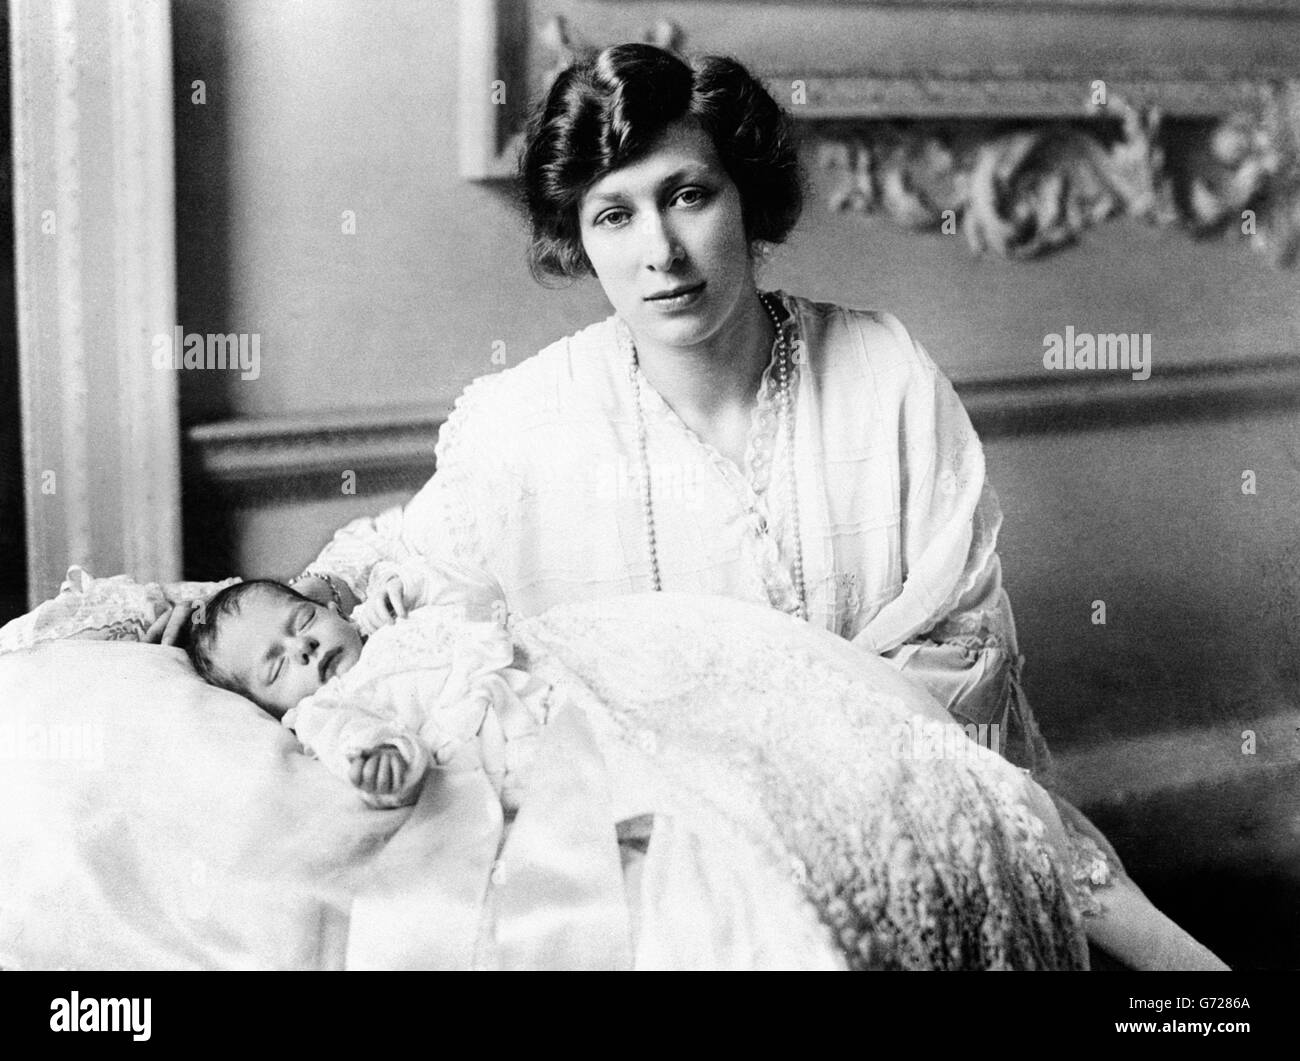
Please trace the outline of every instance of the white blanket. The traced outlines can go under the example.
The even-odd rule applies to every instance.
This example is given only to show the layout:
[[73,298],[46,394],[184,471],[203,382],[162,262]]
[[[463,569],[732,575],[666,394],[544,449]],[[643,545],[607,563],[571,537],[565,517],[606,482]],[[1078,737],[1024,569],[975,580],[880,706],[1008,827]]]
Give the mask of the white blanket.
[[[872,723],[948,718],[928,696],[874,656],[779,613],[738,601],[661,594],[569,606],[518,624],[519,665],[562,683],[576,723],[548,737],[558,749],[547,761],[552,780],[521,813],[499,854],[499,809],[484,817],[492,787],[474,771],[436,775],[416,808],[374,811],[299,748],[291,735],[245,699],[199,683],[179,650],[132,644],[59,642],[0,656],[0,967],[22,968],[663,967],[838,967],[845,958],[803,896],[824,865],[802,864],[779,815],[766,803],[732,737],[752,738],[747,715],[817,725],[827,704],[843,703],[844,681],[857,683],[870,702]],[[610,822],[648,811],[657,814],[637,901],[641,930],[634,941],[620,885]],[[1078,951],[1078,920],[1047,870],[1042,908],[1054,911],[1055,945]],[[991,753],[978,749],[981,775],[1014,787],[1021,775]],[[935,820],[925,833],[941,842],[946,824]],[[616,772],[620,784],[603,788],[601,770]],[[706,713],[690,709],[707,687]]]

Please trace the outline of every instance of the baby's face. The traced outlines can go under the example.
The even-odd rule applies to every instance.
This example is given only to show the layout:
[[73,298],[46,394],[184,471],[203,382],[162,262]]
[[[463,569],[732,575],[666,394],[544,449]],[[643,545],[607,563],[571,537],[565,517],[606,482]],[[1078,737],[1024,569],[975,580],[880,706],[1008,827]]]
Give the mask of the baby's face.
[[213,661],[219,669],[235,677],[262,707],[278,718],[321,687],[331,678],[350,669],[359,658],[363,641],[357,629],[338,614],[336,609],[305,601],[292,601],[267,593],[257,593],[242,601],[239,613],[225,618],[212,652]]

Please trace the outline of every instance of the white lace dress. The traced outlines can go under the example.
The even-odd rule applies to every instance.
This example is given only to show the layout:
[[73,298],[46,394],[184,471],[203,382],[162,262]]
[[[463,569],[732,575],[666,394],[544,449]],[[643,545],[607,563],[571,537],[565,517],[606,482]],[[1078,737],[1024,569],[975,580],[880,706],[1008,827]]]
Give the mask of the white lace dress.
[[[1061,826],[1046,793],[998,754],[969,741],[922,689],[837,638],[772,610],[724,598],[651,593],[562,606],[502,627],[491,621],[465,622],[463,608],[426,606],[372,636],[359,663],[284,718],[333,770],[346,778],[348,753],[390,743],[407,758],[411,786],[378,805],[437,803],[415,867],[421,922],[434,929],[420,951],[420,965],[443,968],[832,969],[1067,969],[1088,967],[1080,914],[1090,903],[1097,849]],[[936,756],[899,737],[926,719],[951,735]],[[479,923],[470,950],[456,954],[442,928],[459,922]],[[644,843],[642,872],[620,881],[619,846]],[[365,917],[392,920],[391,902],[354,915],[354,931],[366,937]],[[387,928],[412,948],[414,931],[402,919]],[[469,774],[490,781],[489,790],[457,787]],[[424,774],[429,753],[450,772]]]
[[[1020,658],[1010,605],[1001,584],[996,542],[1001,516],[995,494],[986,482],[983,449],[952,386],[898,320],[886,313],[850,309],[778,293],[788,339],[800,353],[793,371],[794,455],[810,622],[881,656],[921,683],[961,722],[998,725],[1008,756],[1043,773],[1047,758],[1019,684]],[[406,506],[343,527],[311,567],[345,578],[362,598],[375,562],[417,556],[446,558],[484,569],[503,586],[512,613],[533,616],[556,604],[602,599],[651,587],[633,388],[616,317],[559,341],[513,368],[477,380],[467,388],[439,434],[436,475]],[[756,399],[743,470],[690,430],[643,376],[639,385],[644,401],[660,568],[664,590],[716,594],[792,612],[795,607],[783,437],[770,364]]]
[[[796,621],[723,599],[648,594],[559,608],[512,624],[520,665],[553,687],[552,700],[577,704],[595,724],[620,819],[643,813],[654,817],[640,899],[642,926],[638,967],[816,968],[828,959],[855,969],[1087,969],[1088,955],[1080,916],[1091,906],[1099,851],[1090,841],[1058,823],[1048,794],[998,754],[967,741],[924,692],[877,659],[865,661],[843,644]],[[897,734],[926,716],[959,733],[946,756],[917,755]]]

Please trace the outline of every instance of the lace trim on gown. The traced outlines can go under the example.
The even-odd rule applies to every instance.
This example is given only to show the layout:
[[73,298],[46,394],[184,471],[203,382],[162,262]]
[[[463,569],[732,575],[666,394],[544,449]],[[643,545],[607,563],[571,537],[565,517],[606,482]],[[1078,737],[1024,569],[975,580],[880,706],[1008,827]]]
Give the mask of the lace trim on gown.
[[[472,381],[457,399],[452,412],[440,429],[434,456],[438,471],[434,481],[439,481],[453,503],[442,506],[446,538],[454,560],[485,570],[488,566],[475,516],[475,511],[491,511],[498,518],[500,527],[509,525],[512,511],[523,494],[523,484],[515,473],[486,477],[482,474],[483,461],[490,454],[497,458],[501,470],[509,472],[509,467],[490,446],[489,440],[482,438],[469,439],[470,425],[482,422],[485,417],[472,415],[482,407],[498,377],[486,376]],[[457,460],[462,450],[468,450],[474,461]],[[489,505],[482,510],[474,501]]]
[[[785,494],[783,478],[772,473],[775,462],[785,459],[779,400],[779,388],[775,376],[780,347],[779,339],[774,341],[768,361],[761,378],[747,433],[743,470],[685,423],[637,367],[637,376],[646,413],[672,425],[700,449],[735,496],[737,504],[736,518],[747,522],[751,531],[742,538],[755,575],[754,587],[757,599],[766,600],[773,608],[793,615],[799,612],[799,601],[793,578],[793,537],[789,524],[790,499]],[[783,293],[775,293],[785,314],[781,330],[792,350],[797,337],[794,312]],[[633,349],[633,338],[621,318],[616,323],[620,346],[629,360]],[[798,362],[790,364],[789,381],[792,410],[797,396],[800,373]]]
[[1094,889],[1114,885],[1114,869],[1106,855],[1093,839],[1079,831],[1067,818],[1062,820],[1070,849],[1070,874],[1074,889],[1074,899],[1081,913],[1086,916],[1098,916],[1105,909],[1094,893]]

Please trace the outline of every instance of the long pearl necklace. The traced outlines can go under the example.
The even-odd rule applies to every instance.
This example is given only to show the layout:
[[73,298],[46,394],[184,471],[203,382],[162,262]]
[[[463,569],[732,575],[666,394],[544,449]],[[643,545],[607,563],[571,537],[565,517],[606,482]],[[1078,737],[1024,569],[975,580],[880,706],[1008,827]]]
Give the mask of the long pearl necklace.
[[[790,386],[790,348],[772,297],[763,293],[759,299],[773,323],[778,341],[777,373],[778,377],[778,405],[785,442],[787,496],[790,502],[791,527],[794,544],[793,565],[793,581],[798,599],[798,616],[808,621],[808,608],[803,566],[802,548],[795,474],[793,408]],[[652,588],[656,592],[662,592],[647,443],[647,428],[638,373],[639,362],[635,344],[629,341],[630,351],[629,373],[634,393],[637,422],[641,493],[647,536]]]

